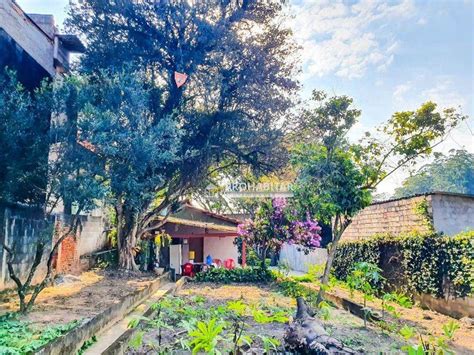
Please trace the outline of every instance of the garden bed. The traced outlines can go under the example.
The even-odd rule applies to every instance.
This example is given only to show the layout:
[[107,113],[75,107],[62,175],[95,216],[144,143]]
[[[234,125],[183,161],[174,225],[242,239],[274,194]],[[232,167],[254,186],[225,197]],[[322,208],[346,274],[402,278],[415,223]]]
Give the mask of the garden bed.
[[[385,312],[383,316],[384,320],[391,325],[393,329],[398,329],[406,325],[416,329],[427,337],[431,336],[438,337],[442,336],[443,332],[442,330],[443,326],[453,321],[460,326],[456,331],[454,337],[449,343],[449,348],[453,350],[456,354],[470,354],[474,353],[474,326],[465,323],[431,310],[421,308],[416,305],[410,308],[400,306],[394,303],[390,303],[390,306],[394,307],[394,312]],[[328,293],[340,299],[347,299],[355,302],[359,304],[363,304],[363,295],[357,291],[351,292],[341,284],[331,287]],[[379,316],[383,315],[382,308],[382,301],[376,297],[367,301],[367,305]],[[302,285],[315,290],[315,292],[319,291],[319,287],[315,283],[303,282]],[[394,317],[393,313],[397,314]]]
[[[234,331],[237,317],[245,325],[242,330],[242,350],[257,353],[263,353],[265,348],[277,348],[281,351],[286,325],[296,311],[295,299],[281,295],[277,286],[248,284],[233,284],[225,285],[210,283],[188,283],[174,296],[168,296],[161,303],[156,305],[157,311],[153,317],[145,321],[143,327],[130,342],[127,354],[150,354],[160,352],[170,352],[193,348],[199,326],[197,322],[201,321],[207,326],[213,322],[215,326],[223,326],[215,345],[218,350],[232,349],[233,345]],[[375,327],[364,329],[362,320],[343,310],[331,309],[329,319],[323,321],[328,332],[348,346],[365,353],[377,353],[381,351],[393,353],[399,352],[403,343],[400,338],[387,335]]]
[[[109,307],[119,302],[122,298],[146,287],[157,277],[153,274],[133,273],[126,274],[110,270],[98,270],[84,273],[78,277],[66,277],[64,282],[56,286],[46,288],[39,296],[35,306],[28,315],[18,315],[13,313],[18,307],[15,293],[4,293],[2,297],[1,310],[3,318],[0,327],[0,346],[5,346],[0,353],[14,354],[19,353],[26,353],[29,348],[37,349],[40,345],[44,345],[64,334],[97,315]],[[5,353],[7,346],[12,348]],[[13,333],[17,334],[12,337]],[[38,339],[42,339],[39,343]]]

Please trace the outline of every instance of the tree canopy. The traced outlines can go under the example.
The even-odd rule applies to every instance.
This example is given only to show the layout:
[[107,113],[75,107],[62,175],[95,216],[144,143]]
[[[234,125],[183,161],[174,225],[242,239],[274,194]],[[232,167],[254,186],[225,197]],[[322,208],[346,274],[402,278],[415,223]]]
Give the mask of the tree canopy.
[[298,174],[294,187],[295,197],[295,205],[301,214],[310,213],[326,223],[332,223],[332,242],[329,248],[328,259],[322,281],[327,282],[337,245],[344,231],[350,224],[355,214],[370,203],[372,193],[379,183],[399,169],[417,162],[419,158],[424,158],[430,155],[434,147],[441,142],[449,131],[465,118],[453,109],[446,109],[440,112],[435,103],[429,102],[422,104],[420,108],[414,111],[397,112],[385,123],[378,128],[375,136],[367,132],[365,136],[359,143],[350,143],[347,137],[349,130],[356,122],[360,112],[352,107],[352,99],[346,96],[336,96],[328,98],[324,92],[314,91],[310,108],[302,111],[295,135],[302,131],[302,136],[306,138],[306,142],[296,145],[292,153],[292,162]]
[[439,154],[435,155],[435,159],[432,163],[424,165],[417,173],[404,180],[402,186],[396,189],[393,197],[403,197],[411,195],[436,191],[469,194],[474,195],[474,155],[464,150],[453,150],[447,155]]
[[15,73],[8,70],[0,71],[0,147],[0,201],[27,203],[34,205],[41,205],[44,201],[44,191],[46,184],[48,149],[49,108],[44,95],[46,83],[34,92],[28,92],[17,79]]
[[[107,174],[113,185],[116,211],[128,212],[122,216],[129,226],[118,239],[127,240],[126,247],[130,256],[134,239],[145,232],[149,221],[171,204],[174,199],[199,187],[212,171],[245,165],[257,170],[266,171],[281,163],[279,146],[283,136],[280,121],[292,106],[298,86],[295,76],[297,69],[294,53],[296,49],[291,32],[283,23],[283,6],[279,3],[240,2],[138,1],[117,1],[85,0],[71,5],[67,27],[82,34],[87,43],[87,50],[79,65],[79,71],[87,75],[90,83],[94,85],[94,76],[100,82],[107,76],[113,77],[116,73],[135,72],[140,78],[140,89],[133,82],[131,90],[116,82],[116,87],[97,90],[89,96],[90,103],[80,115],[90,116],[91,130],[83,129],[84,138],[101,147],[102,151],[116,155],[108,164]],[[160,166],[148,165],[153,143],[161,160],[165,158],[164,147],[168,148],[169,160]],[[141,193],[140,203],[124,198],[121,186]],[[175,72],[188,74],[188,80],[184,86],[178,87],[174,81]],[[135,115],[140,116],[145,128],[135,126],[136,122],[124,123]],[[138,89],[144,96],[139,100],[135,94],[122,95]],[[120,153],[133,155],[136,159],[120,159]],[[101,126],[93,125],[93,116],[97,116]],[[134,145],[135,152],[130,151],[130,144]],[[113,123],[106,123],[109,115]],[[151,175],[157,178],[142,179]]]

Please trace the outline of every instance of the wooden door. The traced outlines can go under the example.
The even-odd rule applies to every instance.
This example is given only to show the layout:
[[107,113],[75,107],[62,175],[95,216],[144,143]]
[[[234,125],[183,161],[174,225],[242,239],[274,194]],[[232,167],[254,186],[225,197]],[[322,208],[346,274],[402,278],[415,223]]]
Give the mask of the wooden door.
[[204,238],[189,238],[188,241],[189,247],[189,251],[194,251],[195,253],[195,257],[194,262],[203,262],[203,244]]

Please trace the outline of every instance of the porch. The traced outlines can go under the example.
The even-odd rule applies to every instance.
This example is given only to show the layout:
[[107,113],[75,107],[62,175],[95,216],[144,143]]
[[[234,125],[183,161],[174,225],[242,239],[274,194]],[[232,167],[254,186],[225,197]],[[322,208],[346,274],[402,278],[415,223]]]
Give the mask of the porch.
[[240,222],[239,220],[213,213],[188,204],[184,204],[179,210],[165,219],[166,223],[160,229],[171,236],[172,240],[167,251],[167,256],[160,258],[162,264],[164,263],[165,268],[174,269],[177,275],[182,274],[182,266],[187,263],[191,263],[195,265],[198,272],[201,268],[201,266],[209,263],[210,258],[216,266],[223,265],[225,260],[231,259],[235,265],[241,264],[245,265],[245,244],[242,249],[242,258],[240,264],[238,246],[234,243],[237,236],[237,226]]

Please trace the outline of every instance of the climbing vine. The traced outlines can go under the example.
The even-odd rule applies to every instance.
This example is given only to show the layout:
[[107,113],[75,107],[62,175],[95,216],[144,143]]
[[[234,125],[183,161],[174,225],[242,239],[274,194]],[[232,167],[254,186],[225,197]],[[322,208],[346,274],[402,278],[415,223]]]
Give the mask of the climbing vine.
[[426,227],[429,232],[434,232],[434,228],[433,217],[432,213],[430,211],[430,205],[426,197],[423,198],[423,199],[415,203],[414,210],[415,214],[416,214],[422,218],[424,226]]
[[393,236],[383,235],[360,241],[341,243],[336,254],[333,267],[333,273],[338,279],[346,280],[354,264],[361,261],[373,263],[380,267],[386,280],[386,288],[399,289],[409,294],[420,293],[430,294],[439,297],[449,294],[458,297],[464,297],[473,293],[474,277],[474,230],[450,237],[436,234]]

